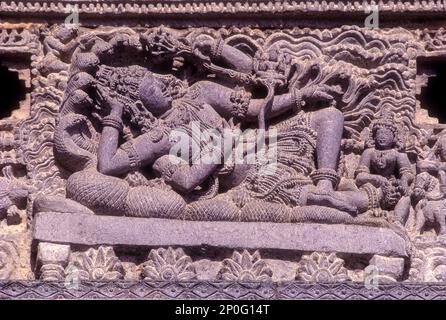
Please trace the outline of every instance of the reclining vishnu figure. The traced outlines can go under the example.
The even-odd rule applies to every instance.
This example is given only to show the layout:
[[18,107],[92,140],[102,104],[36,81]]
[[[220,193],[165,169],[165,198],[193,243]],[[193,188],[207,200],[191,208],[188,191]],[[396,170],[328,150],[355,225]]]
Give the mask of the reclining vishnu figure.
[[[337,88],[322,84],[301,88],[289,88],[288,92],[274,95],[267,110],[263,110],[266,99],[256,99],[244,88],[217,81],[201,80],[190,85],[172,75],[159,75],[139,66],[123,67],[95,66],[82,60],[92,59],[92,53],[78,53],[75,64],[88,66],[88,73],[78,66],[69,81],[59,123],[55,135],[55,154],[60,163],[73,172],[67,181],[67,197],[99,214],[201,220],[264,221],[300,221],[299,215],[305,214],[304,206],[315,205],[323,208],[333,223],[367,211],[371,202],[369,193],[362,191],[335,191],[339,182],[338,166],[344,119],[342,112],[333,106],[334,94],[340,94]],[[191,122],[198,122],[202,130],[213,129],[222,132],[235,120],[241,123],[255,123],[261,112],[265,112],[265,118],[270,120],[291,111],[293,116],[268,127],[277,131],[277,140],[266,147],[277,149],[277,161],[274,165],[274,174],[269,174],[262,163],[251,164],[226,161],[228,149],[220,148],[220,160],[213,163],[195,163],[178,158],[171,150],[183,142],[172,137],[172,131],[181,131],[192,137],[186,143],[198,144],[202,156],[215,157],[215,149],[209,148],[209,144],[194,140],[191,133]],[[212,46],[210,61],[225,61],[238,72],[253,74],[254,58],[220,41]],[[48,206],[40,205],[41,211],[60,211],[67,207],[54,201]],[[238,137],[238,143],[245,144],[249,137]],[[95,123],[94,115],[102,120],[100,124]],[[309,218],[327,220],[326,216]],[[202,56],[207,50],[198,50]]]

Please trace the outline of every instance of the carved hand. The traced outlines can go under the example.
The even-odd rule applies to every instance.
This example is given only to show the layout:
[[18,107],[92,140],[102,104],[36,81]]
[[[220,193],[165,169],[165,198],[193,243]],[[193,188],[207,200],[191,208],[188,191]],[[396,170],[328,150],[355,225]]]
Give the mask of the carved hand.
[[409,184],[407,180],[408,179],[402,178],[400,181],[400,190],[402,194],[402,195],[406,196],[409,195]]
[[210,40],[198,41],[193,44],[192,51],[195,56],[200,60],[207,62],[211,62],[211,57],[214,44],[214,41],[209,39]]
[[121,116],[123,112],[124,106],[124,104],[117,99],[115,93],[101,86],[97,86],[96,88],[98,99],[97,99],[99,104],[106,107],[110,109],[113,114]]
[[313,85],[315,86],[310,86],[301,90],[302,98],[307,102],[315,102],[324,101],[332,103],[336,102],[335,101],[333,94],[343,94],[340,88],[335,86],[321,85]]
[[379,175],[370,174],[372,175],[369,176],[374,180],[375,180],[377,185],[380,186],[382,186],[390,182],[384,177]]

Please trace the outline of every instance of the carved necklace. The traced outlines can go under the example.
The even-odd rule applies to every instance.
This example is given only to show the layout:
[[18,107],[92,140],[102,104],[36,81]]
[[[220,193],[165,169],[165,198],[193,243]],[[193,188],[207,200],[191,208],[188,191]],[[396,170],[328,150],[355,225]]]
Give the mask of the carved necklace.
[[391,153],[393,150],[394,149],[382,150],[375,149],[375,156],[374,163],[375,161],[375,166],[380,169],[384,169],[387,167],[388,161],[391,157],[392,156]]

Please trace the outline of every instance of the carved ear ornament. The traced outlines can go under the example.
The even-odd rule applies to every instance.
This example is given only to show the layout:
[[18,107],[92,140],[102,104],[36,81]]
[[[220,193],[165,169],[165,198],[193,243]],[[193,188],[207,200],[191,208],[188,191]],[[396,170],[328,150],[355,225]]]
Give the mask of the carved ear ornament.
[[188,86],[186,82],[179,79],[172,75],[168,75],[152,74],[157,77],[164,83],[165,87],[165,92],[167,96],[171,97],[173,99],[177,99],[182,97],[186,94]]

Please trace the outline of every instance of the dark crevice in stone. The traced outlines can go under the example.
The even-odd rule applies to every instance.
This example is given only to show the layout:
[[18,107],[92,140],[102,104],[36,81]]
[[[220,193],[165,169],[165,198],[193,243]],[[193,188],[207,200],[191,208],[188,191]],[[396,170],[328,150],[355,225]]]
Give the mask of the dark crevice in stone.
[[438,119],[441,124],[446,124],[446,97],[444,93],[446,89],[446,60],[444,57],[443,59],[423,60],[418,61],[418,68],[421,69],[430,70],[431,75],[428,80],[427,85],[422,88],[421,93],[419,97],[421,108],[426,109],[430,117],[434,117]]
[[19,79],[19,75],[17,72],[9,70],[7,67],[0,65],[0,83],[2,83],[0,95],[1,97],[0,118],[5,118],[11,116],[13,111],[20,108],[20,103],[26,99],[27,87],[26,89],[25,81]]

